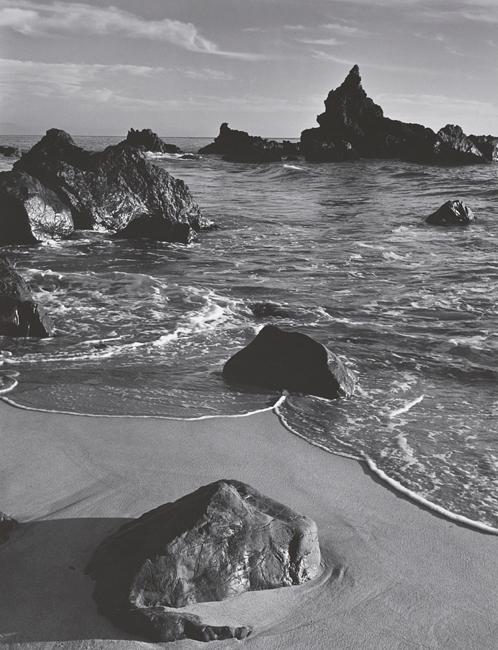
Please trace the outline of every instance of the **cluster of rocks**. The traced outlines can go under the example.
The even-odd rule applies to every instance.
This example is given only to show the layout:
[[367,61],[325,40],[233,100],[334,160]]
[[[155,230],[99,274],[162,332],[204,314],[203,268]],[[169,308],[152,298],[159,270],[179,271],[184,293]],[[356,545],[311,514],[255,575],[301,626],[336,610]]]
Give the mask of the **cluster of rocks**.
[[231,162],[255,163],[278,162],[284,157],[296,157],[299,153],[299,144],[288,141],[281,142],[264,139],[258,136],[251,136],[246,132],[230,129],[227,123],[223,123],[220,128],[220,133],[211,144],[200,149],[198,154],[216,154],[221,155],[223,160]]
[[139,148],[143,151],[170,154],[179,154],[183,153],[179,147],[173,144],[166,143],[155,133],[150,129],[136,130],[132,128],[128,131],[126,139],[119,144],[119,146],[130,146]]
[[423,164],[486,164],[498,158],[498,139],[491,136],[466,136],[459,126],[447,125],[437,133],[423,125],[406,123],[385,117],[382,108],[368,97],[361,84],[359,69],[355,64],[339,88],[330,92],[325,102],[325,112],[316,117],[319,127],[305,130],[301,135],[301,152],[308,161],[325,162],[339,162],[367,158],[394,159]]
[[52,129],[15,163],[12,171],[0,173],[0,245],[17,244],[31,244],[42,241],[69,238],[75,229],[88,229],[110,233],[123,238],[153,238],[162,241],[188,243],[196,239],[199,231],[212,228],[214,224],[203,216],[185,183],[172,177],[167,171],[149,162],[140,148],[122,143],[107,148],[101,152],[89,152],[76,145],[70,135],[60,130]]

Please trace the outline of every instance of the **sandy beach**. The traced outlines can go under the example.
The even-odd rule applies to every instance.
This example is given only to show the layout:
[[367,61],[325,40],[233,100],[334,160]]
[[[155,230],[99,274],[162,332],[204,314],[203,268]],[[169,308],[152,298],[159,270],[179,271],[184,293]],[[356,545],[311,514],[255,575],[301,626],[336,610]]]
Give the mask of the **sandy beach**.
[[[382,484],[361,463],[329,454],[286,431],[272,411],[241,417],[226,417],[189,421],[143,418],[89,417],[27,411],[0,402],[1,432],[1,510],[15,517],[21,525],[0,548],[0,570],[2,577],[2,606],[0,610],[0,643],[18,648],[135,648],[152,645],[127,634],[98,614],[92,596],[93,584],[83,571],[98,543],[125,521],[220,478],[236,478],[316,520],[324,559],[324,574],[313,584],[244,595],[222,604],[197,606],[206,622],[230,622],[254,627],[248,639],[211,642],[210,648],[244,646],[260,650],[295,649],[375,650],[428,649],[495,650],[498,636],[498,537],[451,522],[409,501]],[[169,645],[181,648],[200,647],[200,642],[185,640]]]

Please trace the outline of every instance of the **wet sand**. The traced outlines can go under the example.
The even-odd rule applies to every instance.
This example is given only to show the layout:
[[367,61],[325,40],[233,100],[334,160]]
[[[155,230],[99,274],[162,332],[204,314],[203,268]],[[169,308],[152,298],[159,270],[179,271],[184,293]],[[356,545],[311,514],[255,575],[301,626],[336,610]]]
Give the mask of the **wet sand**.
[[[248,639],[210,642],[209,648],[245,647],[256,650],[329,649],[338,650],[398,650],[403,649],[496,650],[498,634],[498,537],[454,523],[414,503],[387,487],[360,463],[326,453],[285,430],[273,412],[191,421],[158,419],[73,416],[22,410],[0,401],[1,478],[0,509],[16,518],[21,525],[0,548],[2,605],[0,609],[0,644],[21,648],[138,648],[152,645],[122,631],[98,614],[92,596],[93,584],[83,571],[100,541],[127,520],[221,478],[236,478],[314,519],[318,525],[325,569],[318,581],[297,587],[247,594],[224,603],[201,606],[199,611],[208,623],[229,623],[254,627]],[[201,643],[185,639],[168,647],[199,648]]]

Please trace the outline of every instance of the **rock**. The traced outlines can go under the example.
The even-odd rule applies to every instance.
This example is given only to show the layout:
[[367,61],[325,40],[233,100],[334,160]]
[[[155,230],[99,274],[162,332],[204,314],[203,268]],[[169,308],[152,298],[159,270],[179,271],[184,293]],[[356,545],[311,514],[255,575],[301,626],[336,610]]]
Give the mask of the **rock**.
[[468,137],[471,142],[475,145],[488,160],[493,161],[498,161],[498,137],[493,136],[489,135],[488,136],[482,135],[484,136],[469,135]]
[[449,145],[449,149],[442,146],[440,155],[442,163],[444,160],[444,156],[448,155],[448,162],[454,164],[471,164],[476,163],[478,164],[483,162],[483,153],[475,145],[464,133],[461,127],[457,125],[447,125],[438,131],[437,135],[445,145]]
[[197,233],[191,227],[189,223],[177,223],[168,221],[161,217],[157,217],[142,216],[134,219],[122,230],[117,233],[115,237],[130,239],[139,239],[146,238],[158,241],[174,242],[186,244],[191,243],[197,239]]
[[98,604],[98,611],[122,628],[155,641],[166,641],[188,637],[203,640],[218,638],[243,638],[249,631],[244,627],[214,627],[202,622],[198,616],[164,608],[181,608],[196,603],[224,600],[244,592],[296,585],[315,578],[320,573],[320,553],[316,523],[238,481],[222,480],[206,486],[174,502],[163,505],[122,526],[119,530],[100,544],[85,570],[96,582],[94,597]]
[[361,84],[359,69],[356,64],[351,70],[342,84],[336,89],[331,91],[325,101],[325,112],[317,117],[319,127],[303,131],[301,135],[301,151],[307,160],[323,162],[339,162],[361,158],[399,159],[411,162],[429,164],[441,163],[448,164],[472,164],[490,162],[465,136],[458,127],[446,127],[438,134],[422,125],[406,123],[386,118],[381,107],[368,97]]
[[227,123],[223,123],[220,128],[220,133],[211,144],[204,147],[199,150],[198,154],[218,154],[223,156],[223,160],[232,162],[255,163],[278,162],[282,160],[282,156],[293,155],[299,153],[298,145],[289,141],[279,142],[272,140],[267,140],[257,136],[251,136],[246,132],[230,129]]
[[151,152],[178,154],[182,153],[181,149],[175,145],[166,143],[155,133],[150,129],[136,130],[132,128],[128,132],[126,140],[122,141],[118,146],[131,146],[136,147],[144,151]]
[[120,233],[136,218],[162,218],[166,222],[162,232],[171,232],[171,241],[178,241],[175,237],[180,230],[184,240],[183,231],[187,226],[191,230],[190,237],[195,239],[197,231],[214,225],[204,217],[185,183],[172,177],[168,172],[150,163],[139,149],[127,146],[111,146],[100,152],[90,153],[77,146],[69,134],[52,128],[35,146],[13,165],[15,169],[26,171],[55,192],[63,202],[70,206],[75,227],[79,229],[91,229],[103,232]]
[[18,522],[14,519],[4,513],[0,512],[0,544],[5,543],[9,538],[9,533],[18,528]]
[[471,210],[462,202],[458,200],[450,200],[441,206],[438,210],[427,217],[426,222],[435,225],[466,225],[476,218]]
[[20,149],[16,147],[10,146],[0,146],[0,155],[2,155],[8,157],[18,157],[22,155],[22,153]]
[[279,305],[280,304],[269,302],[259,302],[248,305],[252,312],[256,317],[261,318],[271,317],[284,318],[288,318],[292,317],[292,313]]
[[54,192],[47,188],[39,181],[23,171],[15,170],[7,172],[0,172],[0,245],[25,244],[32,244],[42,241],[67,239],[72,234],[74,227],[69,207],[63,204]]
[[52,324],[42,307],[36,304],[33,300],[30,288],[25,281],[14,269],[7,259],[0,259],[0,336],[27,337],[34,337],[45,338],[50,336],[52,332]]
[[301,333],[284,331],[273,325],[268,325],[263,328],[251,343],[228,360],[223,369],[223,377],[230,381],[258,386],[272,390],[309,394],[331,399],[343,396],[351,396],[354,391],[355,378],[351,371],[341,362],[339,358],[320,343]]

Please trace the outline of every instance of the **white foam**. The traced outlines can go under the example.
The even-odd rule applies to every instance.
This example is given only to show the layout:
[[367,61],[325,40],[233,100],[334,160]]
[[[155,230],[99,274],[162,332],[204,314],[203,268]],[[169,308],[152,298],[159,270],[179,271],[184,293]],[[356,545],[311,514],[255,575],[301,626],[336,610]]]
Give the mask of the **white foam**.
[[20,404],[11,399],[0,396],[0,400],[13,407],[23,410],[36,412],[49,413],[82,417],[101,418],[119,418],[156,419],[178,421],[196,421],[210,419],[235,418],[247,417],[260,413],[273,411],[276,408],[285,400],[286,395],[282,395],[274,405],[267,407],[239,414],[219,414],[199,416],[190,418],[186,418],[158,415],[137,415],[105,414],[91,414],[51,409],[45,409],[36,407],[32,407]]
[[489,533],[498,534],[498,529],[486,524],[472,520],[464,516],[456,514],[438,505],[431,502],[424,497],[406,488],[398,482],[390,477],[382,470],[378,468],[374,461],[365,455],[364,459],[370,470],[376,474],[380,478],[397,491],[405,495],[411,499],[451,520]]
[[414,406],[419,403],[423,400],[425,396],[423,394],[410,402],[406,402],[404,406],[389,413],[389,418],[393,418],[399,416],[399,415],[408,411]]
[[[333,451],[324,445],[315,441],[309,439],[291,427],[285,419],[279,409],[284,400],[281,398],[273,408],[283,426],[292,433],[303,439],[310,444],[337,456],[344,457],[359,461],[364,461],[372,472],[374,473],[391,487],[400,493],[423,506],[443,516],[452,521],[469,526],[477,530],[498,535],[498,529],[486,524],[472,520],[464,516],[456,514],[438,505],[431,502],[424,497],[410,490],[395,480],[391,478],[382,470],[378,468],[374,461],[362,452],[356,454],[337,451]],[[341,445],[350,446],[343,441],[339,441]]]

